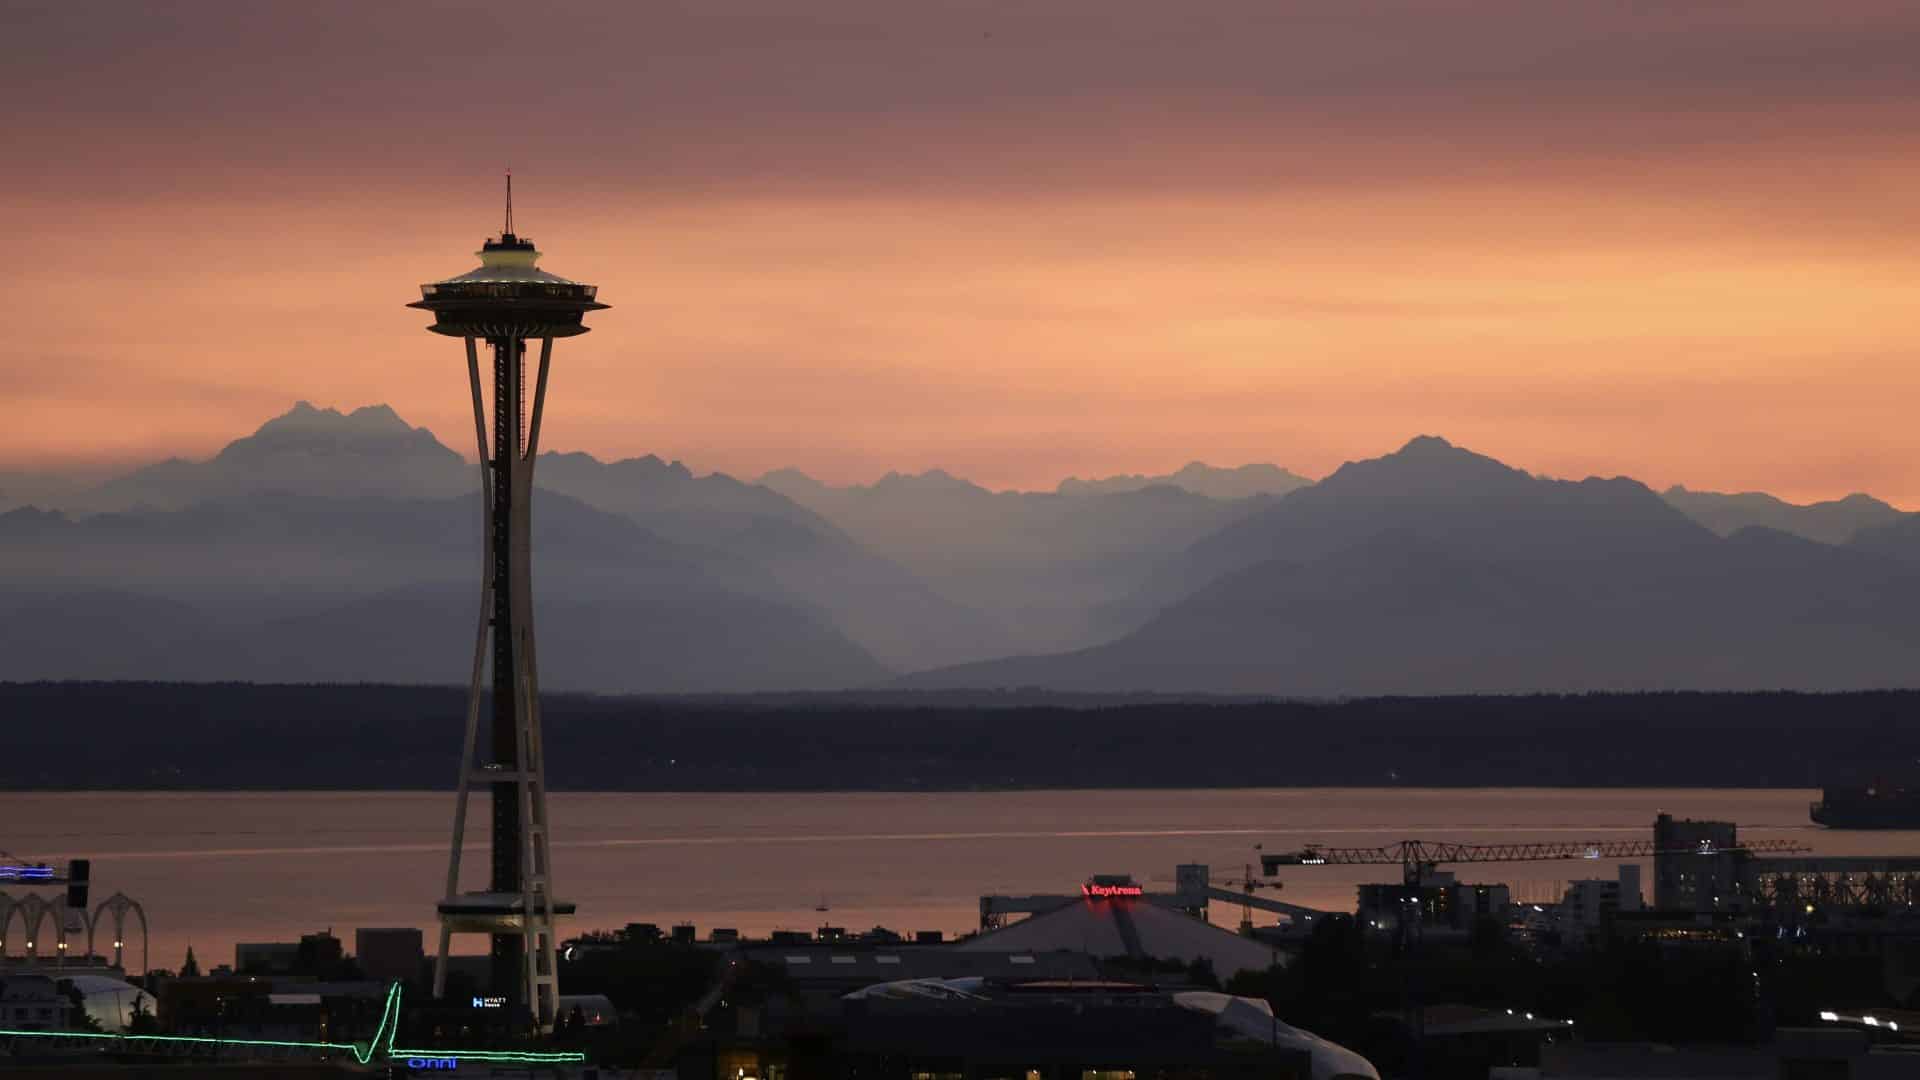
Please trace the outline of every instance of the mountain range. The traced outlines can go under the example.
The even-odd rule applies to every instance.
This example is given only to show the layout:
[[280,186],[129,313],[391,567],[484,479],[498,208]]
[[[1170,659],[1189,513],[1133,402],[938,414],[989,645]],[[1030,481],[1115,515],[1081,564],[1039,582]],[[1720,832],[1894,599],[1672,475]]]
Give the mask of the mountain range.
[[1127,474],[1093,479],[1065,478],[1056,489],[1060,495],[1091,495],[1124,493],[1151,487],[1173,487],[1216,499],[1237,499],[1260,495],[1280,496],[1311,484],[1311,480],[1273,464],[1257,463],[1231,468],[1217,468],[1195,461],[1170,474],[1156,475]]
[[[175,510],[116,512],[80,518],[25,509],[0,515],[0,551],[5,551],[6,581],[0,588],[0,678],[243,680],[285,682],[460,682],[471,661],[478,607],[478,495],[416,500],[254,493]],[[771,575],[733,556],[667,541],[634,523],[556,493],[545,494],[534,520],[535,545],[542,551],[535,615],[542,635],[542,684],[558,689],[648,691],[803,686],[829,688],[881,678],[890,671],[837,629],[829,617],[782,594]]]
[[[1430,436],[1381,457],[1348,463],[1317,484],[1272,464],[1062,481],[1054,492],[995,492],[940,470],[839,487],[786,468],[748,482],[647,456],[606,463],[583,453],[542,453],[536,469],[535,570],[543,686],[561,690],[684,692],[866,687],[1190,692],[1328,696],[1541,690],[1909,687],[1920,662],[1920,523],[1865,494],[1801,507],[1766,495],[1654,490],[1627,478],[1562,481],[1532,475]],[[461,683],[471,662],[479,564],[477,467],[383,405],[343,413],[302,403],[204,461],[168,460],[90,485],[20,471],[1,475],[0,679],[137,679]]]
[[1268,494],[1225,500],[1170,484],[1135,487],[1115,482],[1112,491],[1074,494],[991,491],[939,470],[909,476],[891,472],[872,485],[833,487],[790,469],[767,474],[759,482],[843,527],[858,542],[905,567],[945,595],[962,598],[995,616],[1002,653],[1067,649],[1113,636],[1112,611],[1127,600],[1163,560],[1266,504]]
[[1920,656],[1920,531],[1904,520],[1867,529],[1839,547],[1755,525],[1721,537],[1636,481],[1620,478],[1572,482],[1539,478],[1428,436],[1380,459],[1356,462],[1189,547],[1157,574],[1133,608],[1157,612],[1114,642],[1056,655],[1012,658],[909,676],[902,685],[949,688],[1007,687],[1310,695],[1681,689],[1829,689],[1913,685]]
[[1853,493],[1839,499],[1803,505],[1792,504],[1768,494],[1755,492],[1733,494],[1691,491],[1677,484],[1662,493],[1667,502],[1724,537],[1750,526],[1767,527],[1829,544],[1845,544],[1863,529],[1890,524],[1906,515],[1896,508],[1867,494]]

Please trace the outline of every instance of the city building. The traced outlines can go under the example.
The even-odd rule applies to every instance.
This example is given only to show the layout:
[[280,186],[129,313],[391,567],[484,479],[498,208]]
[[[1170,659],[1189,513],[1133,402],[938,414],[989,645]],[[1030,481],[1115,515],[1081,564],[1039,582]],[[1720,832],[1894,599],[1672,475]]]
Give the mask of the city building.
[[1359,886],[1356,916],[1362,927],[1373,930],[1393,930],[1409,909],[1417,912],[1421,926],[1467,932],[1487,919],[1504,924],[1511,915],[1512,903],[1510,889],[1506,884],[1468,884],[1459,882],[1453,872],[1430,870],[1423,875],[1419,884],[1411,886],[1399,883],[1372,883]]
[[389,987],[372,981],[326,982],[300,976],[285,977],[231,975],[168,979],[159,989],[157,1019],[168,1032],[219,1037],[308,1041],[348,1041],[369,1036],[378,1028]]
[[0,981],[0,1026],[10,1029],[34,1031],[58,1031],[73,1028],[74,1002],[53,977],[41,974],[7,973]]
[[303,935],[297,943],[237,943],[235,949],[235,958],[231,971],[241,975],[276,975],[299,974],[331,977],[341,973],[346,960],[342,942],[330,930]]
[[1569,881],[1563,897],[1555,910],[1555,929],[1561,932],[1563,943],[1591,942],[1620,912],[1635,913],[1645,909],[1640,888],[1640,867],[1635,864],[1623,864],[1618,869],[1618,879],[1580,879]]
[[297,969],[299,957],[299,944],[294,942],[280,943],[237,943],[235,947],[235,958],[231,970],[239,973],[256,975],[290,973]]
[[1739,895],[1738,882],[1736,825],[1727,822],[1682,820],[1661,812],[1654,825],[1655,870],[1655,907],[1662,910],[1712,910],[1730,903]]
[[355,932],[355,959],[366,978],[382,982],[405,982],[421,976],[425,962],[423,931],[416,927],[397,928],[358,928]]
[[1661,813],[1654,826],[1654,908],[1661,911],[1750,912],[1797,931],[1817,928],[1841,914],[1910,920],[1920,913],[1920,857],[1901,855],[1829,855],[1771,854],[1739,842],[1735,825],[1727,822],[1679,820]]

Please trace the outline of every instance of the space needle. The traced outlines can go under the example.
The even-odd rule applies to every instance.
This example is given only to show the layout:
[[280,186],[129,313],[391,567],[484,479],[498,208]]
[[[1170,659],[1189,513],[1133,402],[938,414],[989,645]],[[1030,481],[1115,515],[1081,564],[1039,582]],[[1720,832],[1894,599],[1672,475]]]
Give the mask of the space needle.
[[[421,286],[421,300],[408,305],[434,313],[432,332],[464,341],[480,464],[484,517],[481,597],[445,895],[438,905],[440,932],[434,979],[435,996],[444,998],[452,933],[484,933],[491,937],[489,1004],[497,1002],[542,1031],[551,1030],[558,1007],[556,919],[573,913],[573,905],[555,899],[552,882],[530,575],[530,530],[533,481],[554,340],[586,333],[584,313],[601,309],[596,287],[557,276],[535,266],[541,254],[531,240],[515,234],[509,173],[503,231],[479,250],[480,266],[463,274]],[[485,890],[461,892],[460,875],[469,797],[476,784],[488,789],[491,806],[491,867]],[[528,398],[527,347],[538,340],[538,364]],[[491,379],[483,380],[479,352],[483,341],[491,355]],[[485,741],[480,740],[483,701],[489,707]]]

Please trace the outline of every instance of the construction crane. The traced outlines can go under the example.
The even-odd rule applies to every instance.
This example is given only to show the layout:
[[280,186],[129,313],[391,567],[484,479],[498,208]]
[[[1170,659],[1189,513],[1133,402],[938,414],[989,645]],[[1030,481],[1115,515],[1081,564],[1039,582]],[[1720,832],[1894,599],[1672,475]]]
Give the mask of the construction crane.
[[1236,879],[1225,879],[1212,883],[1224,886],[1240,888],[1242,895],[1241,904],[1243,915],[1240,925],[1240,933],[1251,937],[1252,929],[1251,909],[1256,905],[1255,891],[1261,889],[1270,889],[1278,891],[1284,887],[1284,883],[1274,880],[1255,877],[1253,864],[1249,863],[1244,866],[1243,877]]
[[1810,849],[1787,841],[1753,841],[1720,848],[1704,842],[1696,846],[1678,849],[1658,847],[1656,840],[1646,840],[1480,844],[1411,840],[1372,848],[1309,846],[1296,852],[1261,855],[1262,871],[1271,876],[1283,866],[1357,865],[1401,865],[1405,884],[1418,885],[1441,864],[1575,860],[1632,859],[1669,855],[1712,855],[1733,852],[1752,854],[1804,852]]

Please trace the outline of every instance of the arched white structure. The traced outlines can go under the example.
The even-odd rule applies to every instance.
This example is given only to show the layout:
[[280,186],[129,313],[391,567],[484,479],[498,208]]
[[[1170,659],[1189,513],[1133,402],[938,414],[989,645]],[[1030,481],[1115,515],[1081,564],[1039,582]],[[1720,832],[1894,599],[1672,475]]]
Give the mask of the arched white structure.
[[[7,918],[10,923],[13,913],[18,913],[25,935],[25,955],[29,958],[45,958],[50,951],[58,962],[64,962],[66,940],[66,928],[61,914],[65,909],[64,904],[51,902],[36,894],[28,894],[7,904]],[[40,925],[46,919],[51,919],[55,930],[51,949],[42,949],[40,938]],[[0,924],[0,940],[5,936],[4,924]]]
[[145,975],[148,970],[150,940],[147,920],[142,905],[123,893],[117,892],[96,906],[87,923],[87,957],[96,956],[96,936],[102,916],[110,913],[113,921],[113,965],[124,970],[123,954],[126,938],[126,916],[130,912],[137,916],[142,934],[142,964],[140,974]]

